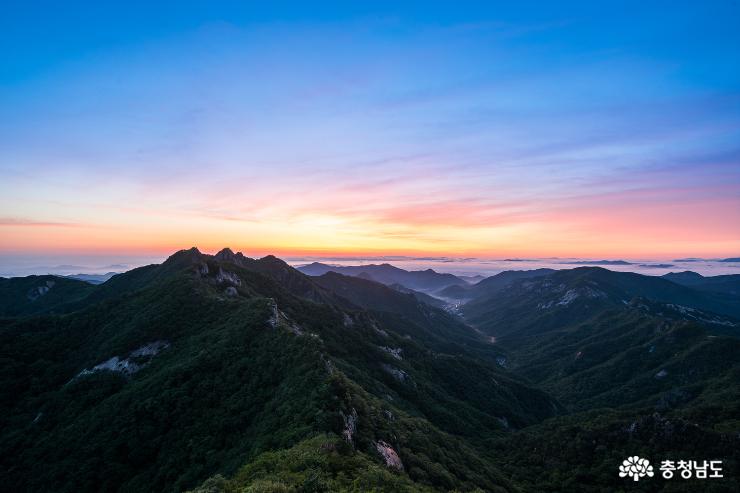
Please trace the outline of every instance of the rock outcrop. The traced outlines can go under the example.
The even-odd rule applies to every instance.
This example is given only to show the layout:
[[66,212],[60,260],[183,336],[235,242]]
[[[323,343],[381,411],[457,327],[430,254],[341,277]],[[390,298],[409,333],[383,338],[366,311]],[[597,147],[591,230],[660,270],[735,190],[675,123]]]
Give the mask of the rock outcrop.
[[400,348],[393,348],[385,346],[380,346],[380,349],[389,354],[394,358],[398,360],[402,360],[402,349]]
[[84,369],[72,380],[101,371],[107,371],[116,372],[124,375],[129,376],[137,372],[147,365],[154,356],[171,345],[166,341],[154,341],[135,350],[129,353],[126,358],[122,358],[115,356],[97,365],[90,369]]
[[384,460],[387,467],[401,471],[405,468],[404,467],[400,458],[396,451],[387,443],[383,441],[379,441],[375,443],[375,445],[377,450]]
[[405,371],[383,363],[382,367],[384,371],[392,376],[400,382],[406,382],[410,380],[410,376]]
[[353,438],[356,432],[358,417],[356,410],[352,408],[350,413],[346,415],[340,411],[344,424],[344,428],[342,432],[342,435],[345,440],[351,444],[353,443]]
[[49,280],[43,285],[32,288],[28,293],[27,296],[29,300],[34,301],[48,293],[50,289],[54,287],[56,281]]
[[241,286],[242,282],[240,278],[236,274],[223,270],[220,267],[216,277],[217,282],[222,283],[228,283],[237,286]]

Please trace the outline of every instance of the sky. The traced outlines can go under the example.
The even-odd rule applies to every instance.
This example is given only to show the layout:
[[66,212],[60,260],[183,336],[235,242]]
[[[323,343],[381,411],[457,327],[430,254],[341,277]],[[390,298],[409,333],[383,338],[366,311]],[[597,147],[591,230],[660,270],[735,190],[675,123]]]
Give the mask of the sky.
[[211,252],[226,246],[254,255],[447,255],[480,257],[555,256],[606,258],[740,257],[740,23],[740,2],[719,0],[707,2],[73,2],[3,2],[0,13],[0,254],[156,255],[192,246]]

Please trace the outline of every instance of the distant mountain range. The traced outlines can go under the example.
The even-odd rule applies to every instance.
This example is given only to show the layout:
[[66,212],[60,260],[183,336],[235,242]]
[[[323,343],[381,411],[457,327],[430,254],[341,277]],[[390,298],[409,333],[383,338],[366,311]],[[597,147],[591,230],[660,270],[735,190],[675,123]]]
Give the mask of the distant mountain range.
[[[717,491],[738,491],[740,456],[740,302],[737,276],[704,277],[688,271],[657,277],[586,267],[503,272],[471,284],[455,276],[428,271],[409,272],[387,265],[334,268],[320,263],[295,269],[273,255],[255,260],[225,248],[214,256],[193,249],[176,252],[164,262],[112,276],[101,285],[53,275],[0,279],[0,483],[6,491],[96,492],[101,491],[231,492],[326,491],[487,491],[496,492],[613,491],[636,487],[617,476],[617,467],[625,457],[722,459],[726,475],[710,484]],[[701,480],[682,480],[678,487],[696,492],[705,487]]]
[[505,288],[517,280],[544,276],[556,272],[551,269],[533,269],[535,270],[506,271],[484,279],[471,286],[459,285],[448,286],[436,294],[443,298],[458,300],[469,300],[486,297],[494,294]]
[[675,283],[701,290],[729,294],[735,296],[740,296],[740,275],[723,275],[706,277],[694,272],[688,271],[667,274],[662,277]]
[[438,273],[431,269],[420,271],[407,271],[386,263],[382,264],[373,264],[358,266],[333,266],[315,262],[307,265],[298,267],[299,272],[312,276],[320,276],[329,272],[333,272],[349,276],[360,277],[388,285],[399,284],[410,289],[425,292],[432,292],[453,285],[468,285],[467,281],[451,274]]
[[86,274],[82,273],[78,274],[63,276],[65,277],[84,281],[93,284],[100,284],[106,281],[118,273],[116,272],[109,272],[104,274]]
[[732,263],[740,263],[740,257],[731,257],[733,258],[715,259],[693,258],[689,258],[675,259],[674,262],[695,262],[710,261],[710,260],[714,261]]
[[563,262],[564,264],[577,265],[631,265],[633,263],[622,260],[595,260],[591,261],[587,260],[578,260],[576,261],[569,261]]

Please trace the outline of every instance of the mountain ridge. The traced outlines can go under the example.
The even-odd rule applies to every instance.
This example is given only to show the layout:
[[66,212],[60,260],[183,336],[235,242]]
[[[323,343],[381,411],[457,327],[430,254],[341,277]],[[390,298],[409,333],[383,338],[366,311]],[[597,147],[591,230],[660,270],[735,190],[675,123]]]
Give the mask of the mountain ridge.
[[363,274],[369,275],[373,280],[387,285],[400,284],[410,289],[425,292],[432,292],[453,285],[468,285],[467,281],[451,274],[443,273],[438,273],[432,269],[428,269],[420,271],[407,271],[387,263],[356,266],[333,266],[326,264],[315,262],[304,266],[300,266],[296,269],[311,276],[319,276],[331,272],[352,276],[357,276]]
[[[515,271],[483,280],[484,294],[454,310],[442,309],[410,289],[332,272],[316,277],[305,275],[274,256],[253,259],[227,249],[210,256],[193,248],[173,253],[165,262],[118,274],[99,286],[68,279],[70,287],[55,293],[56,285],[31,301],[27,291],[47,280],[36,278],[2,281],[3,295],[27,301],[0,314],[0,345],[4,371],[0,378],[0,481],[14,491],[196,491],[283,490],[350,491],[355,488],[384,491],[557,491],[574,463],[584,468],[572,490],[607,489],[620,485],[612,469],[624,454],[650,449],[699,457],[722,452],[728,471],[739,462],[737,424],[740,412],[737,318],[705,310],[708,306],[733,309],[731,294],[696,290],[665,279],[587,267],[551,272]],[[671,426],[680,426],[686,436],[666,435]],[[552,458],[539,463],[539,450],[547,450]],[[731,489],[738,482],[730,476],[723,485]],[[523,467],[534,468],[535,478],[523,474]]]
[[[520,427],[561,412],[555,400],[465,347],[472,344],[480,352],[487,344],[484,339],[443,311],[419,302],[415,297],[374,282],[347,278],[417,307],[418,315],[368,310],[348,301],[272,256],[257,260],[226,255],[209,256],[193,249],[177,252],[160,265],[144,267],[114,277],[63,315],[0,319],[6,377],[2,398],[3,408],[0,435],[7,446],[0,456],[3,483],[18,490],[92,491],[106,489],[178,491],[194,487],[216,472],[232,474],[239,465],[273,449],[288,449],[314,437],[329,435],[325,443],[346,443],[337,460],[364,457],[391,473],[394,467],[379,451],[399,458],[409,482],[446,488],[479,486],[492,490],[512,490],[492,462],[481,464],[477,433],[503,433],[506,425]],[[441,328],[453,326],[470,341],[462,344]],[[477,374],[466,388],[457,383]],[[382,481],[394,482],[395,475],[384,474]],[[479,464],[479,471],[465,464]]]

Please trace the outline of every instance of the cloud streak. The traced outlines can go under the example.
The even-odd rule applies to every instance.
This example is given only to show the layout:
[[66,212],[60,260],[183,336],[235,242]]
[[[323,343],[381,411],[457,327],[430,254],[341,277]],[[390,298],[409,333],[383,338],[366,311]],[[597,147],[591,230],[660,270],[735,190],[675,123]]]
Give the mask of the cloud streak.
[[76,228],[85,226],[79,223],[69,222],[46,221],[12,217],[0,217],[0,227],[40,227],[44,228],[48,227],[55,228]]

